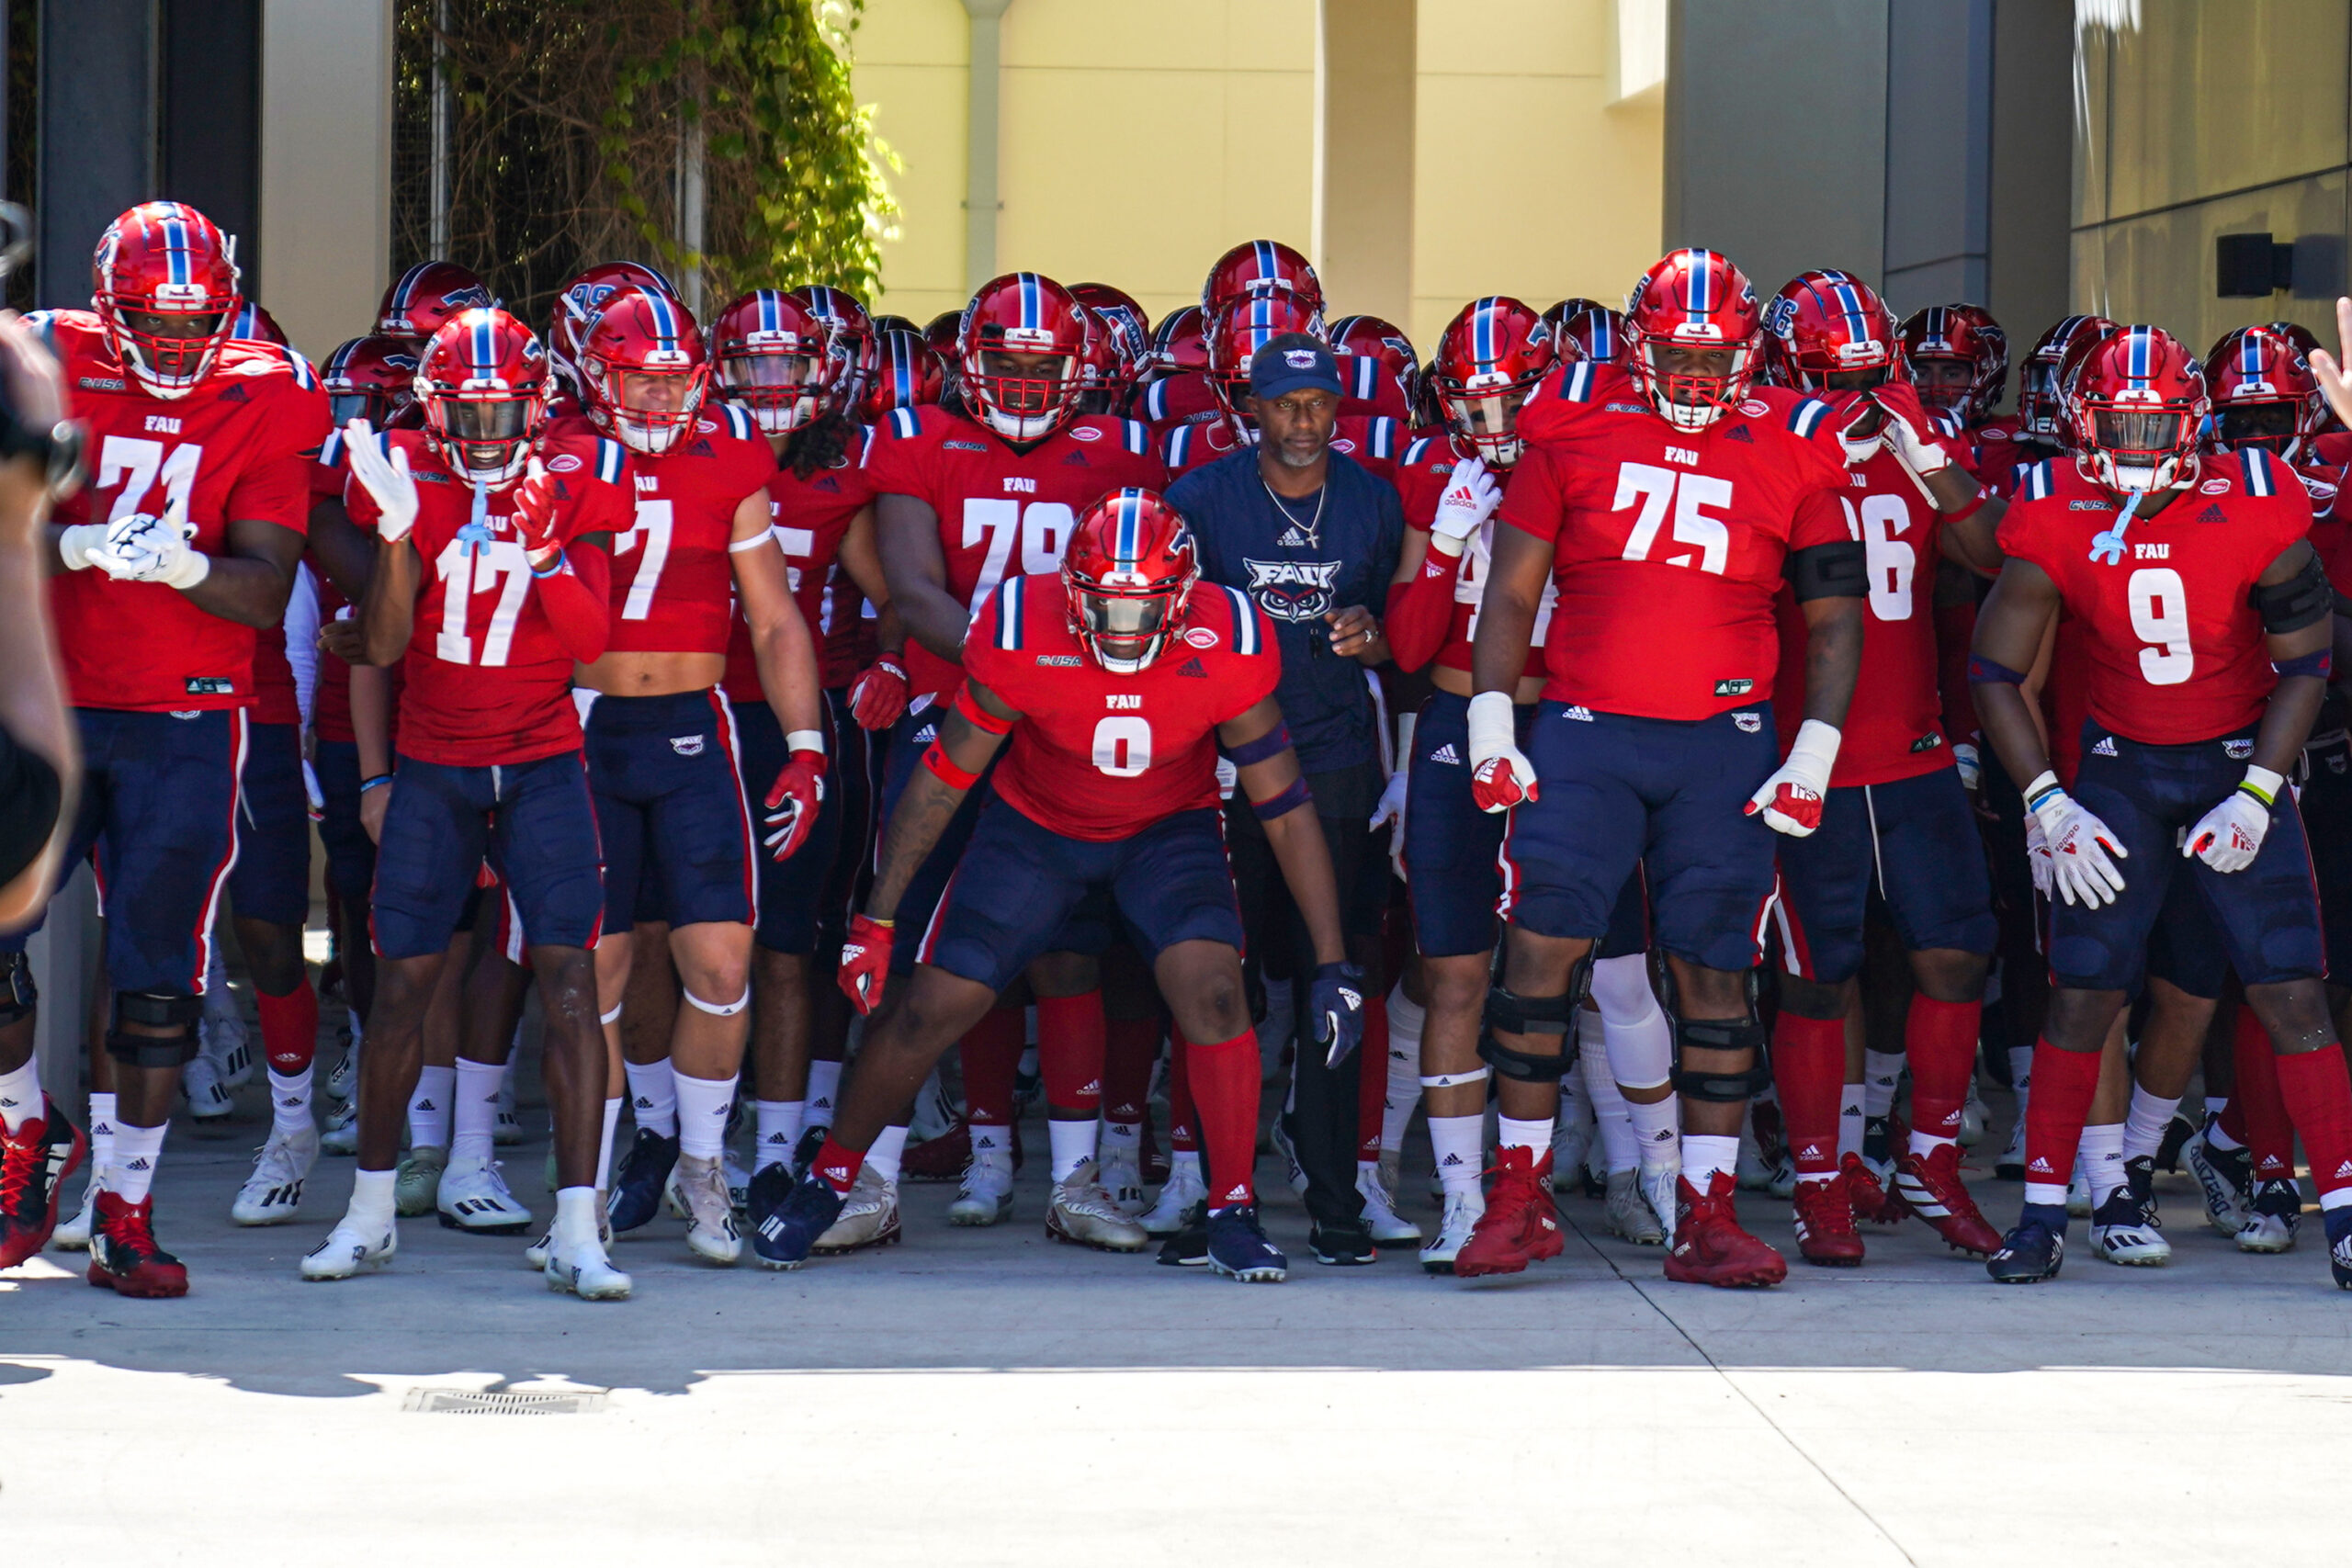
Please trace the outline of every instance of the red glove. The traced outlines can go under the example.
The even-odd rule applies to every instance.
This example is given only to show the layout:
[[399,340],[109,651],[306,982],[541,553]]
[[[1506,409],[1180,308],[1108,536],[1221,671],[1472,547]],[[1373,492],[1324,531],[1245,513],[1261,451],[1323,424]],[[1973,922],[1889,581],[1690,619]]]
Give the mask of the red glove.
[[889,970],[895,933],[892,924],[858,914],[852,918],[838,965],[838,983],[861,1015],[869,1014],[881,1000]]
[[510,516],[526,554],[534,556],[560,547],[557,536],[560,518],[556,482],[548,477],[538,458],[529,459],[525,477],[514,498]]
[[765,798],[767,832],[762,841],[776,861],[785,861],[800,849],[813,829],[824,793],[825,755],[821,750],[794,750]]
[[903,715],[908,704],[908,678],[902,664],[893,656],[886,652],[857,676],[850,690],[849,699],[854,718],[861,728],[872,732],[890,728]]

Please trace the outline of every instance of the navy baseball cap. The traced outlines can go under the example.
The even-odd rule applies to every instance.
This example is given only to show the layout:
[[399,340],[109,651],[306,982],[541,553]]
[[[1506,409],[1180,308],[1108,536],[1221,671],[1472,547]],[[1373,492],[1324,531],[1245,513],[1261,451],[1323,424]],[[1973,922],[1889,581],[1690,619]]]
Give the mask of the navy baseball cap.
[[1274,399],[1303,389],[1320,389],[1344,398],[1344,388],[1335,357],[1324,343],[1304,333],[1286,333],[1272,337],[1254,353],[1250,364],[1250,393],[1254,399]]

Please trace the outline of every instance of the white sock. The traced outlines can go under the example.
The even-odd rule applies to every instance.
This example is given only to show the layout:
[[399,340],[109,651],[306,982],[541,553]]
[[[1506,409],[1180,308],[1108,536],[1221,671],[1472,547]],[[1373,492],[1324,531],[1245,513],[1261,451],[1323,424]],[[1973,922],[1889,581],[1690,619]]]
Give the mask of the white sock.
[[624,1063],[632,1116],[638,1127],[668,1138],[679,1134],[679,1103],[674,1072],[670,1062],[666,1059],[651,1064]]
[[1558,1083],[1559,1096],[1555,1114],[1558,1125],[1566,1129],[1589,1125],[1592,1113],[1592,1105],[1580,1066],[1583,1039],[1597,1039],[1600,1032],[1600,1021],[1597,1015],[1579,1010],[1573,1036],[1566,1044],[1575,1055]]
[[614,1155],[617,1125],[624,1101],[621,1096],[612,1096],[604,1100],[599,1149],[594,1175],[596,1191],[607,1190]]
[[9,1134],[18,1133],[28,1122],[40,1117],[44,1101],[38,1068],[38,1055],[35,1052],[19,1067],[0,1074],[0,1119]]
[[1482,1171],[1484,1113],[1451,1117],[1432,1116],[1427,1120],[1437,1173],[1444,1192],[1477,1191]]
[[347,1207],[347,1217],[361,1228],[369,1231],[390,1226],[394,1221],[394,1192],[397,1172],[392,1169],[378,1170],[356,1169],[352,1195]]
[[1581,1054],[1580,1067],[1592,1105],[1606,1168],[1611,1174],[1636,1168],[1639,1146],[1625,1100],[1611,1072],[1605,1053],[1587,1050]]
[[1049,1120],[1048,1126],[1050,1143],[1052,1179],[1057,1183],[1065,1181],[1082,1165],[1094,1158],[1097,1147],[1098,1121],[1094,1120],[1075,1121]]
[[1384,1154],[1400,1150],[1404,1136],[1421,1093],[1419,1062],[1421,1035],[1425,1025],[1426,1010],[1406,996],[1400,981],[1387,998],[1390,1039],[1380,1145]]
[[1102,1123],[1100,1146],[1102,1162],[1106,1165],[1117,1160],[1139,1168],[1141,1161],[1141,1141],[1142,1124],[1138,1122],[1113,1122],[1106,1120]]
[[1905,1059],[1901,1053],[1881,1053],[1865,1049],[1864,1056],[1864,1114],[1871,1119],[1884,1117],[1892,1112]]
[[449,1140],[456,1077],[454,1066],[422,1066],[407,1111],[412,1146],[447,1149]]
[[2078,1158],[2088,1185],[2094,1210],[2124,1183],[2123,1156],[2124,1123],[2086,1125],[2080,1139]]
[[351,1038],[350,1049],[356,1053],[360,1047],[364,1038],[364,1022],[356,1010],[347,1007],[346,1013],[349,1032]]
[[117,1110],[117,1096],[115,1091],[94,1091],[88,1097],[88,1118],[89,1156],[93,1181],[112,1163]]
[[202,1013],[208,1021],[242,1021],[238,1007],[227,979],[222,946],[216,941],[211,945],[211,952],[206,974],[206,984],[202,1000]]
[[598,1216],[603,1208],[597,1190],[592,1187],[559,1188],[555,1193],[556,1212],[550,1233],[551,1242],[568,1247],[581,1247],[594,1243],[600,1247]]
[[1553,1118],[1521,1120],[1503,1116],[1498,1118],[1498,1142],[1501,1148],[1525,1147],[1541,1152],[1548,1151],[1555,1125]]
[[737,1078],[703,1079],[678,1073],[673,1075],[675,1094],[674,1110],[682,1155],[717,1161],[723,1156],[727,1122],[736,1091]]
[[1679,1097],[1670,1093],[1658,1101],[1646,1103],[1626,1097],[1624,1100],[1629,1122],[1635,1141],[1637,1163],[1645,1170],[1679,1168],[1680,1130]]
[[266,1069],[271,1096],[273,1134],[291,1137],[312,1126],[311,1097],[313,1067],[308,1064],[293,1075],[281,1075],[273,1067]]
[[788,1161],[799,1139],[808,1108],[805,1101],[776,1101],[754,1100],[756,1136],[755,1170]]
[[830,1127],[833,1122],[834,1108],[842,1065],[840,1061],[812,1060],[808,1066],[805,1105],[805,1125]]
[[1838,1151],[1841,1163],[1847,1154],[1860,1154],[1862,1150],[1866,1128],[1864,1106],[1866,1091],[1864,1083],[1850,1082],[1844,1085],[1841,1095],[1838,1128]]
[[119,1121],[116,1125],[113,1157],[105,1173],[106,1190],[134,1204],[147,1198],[169,1121],[162,1125],[144,1129]]
[[2012,1046],[2006,1050],[2011,1075],[2012,1088],[2019,1099],[2020,1111],[2030,1083],[2034,1048],[2030,1044],[2024,1046]]
[[888,1183],[895,1184],[900,1175],[902,1155],[907,1138],[907,1128],[903,1126],[890,1126],[885,1128],[876,1138],[866,1152],[865,1164],[875,1169],[879,1177]]
[[479,1063],[460,1058],[456,1065],[456,1085],[452,1138],[449,1150],[452,1161],[471,1159],[488,1162],[492,1157],[493,1139],[504,1068],[502,1065]]
[[2121,1156],[2125,1161],[2143,1156],[2153,1156],[2157,1153],[2165,1132],[2180,1103],[2180,1099],[2160,1099],[2135,1083],[2127,1116]]
[[1012,1161],[1012,1145],[1013,1129],[1009,1125],[985,1125],[975,1123],[969,1126],[972,1161],[1000,1165],[1010,1170]]
[[1739,1141],[1736,1135],[1715,1135],[1685,1134],[1680,1140],[1681,1168],[1683,1177],[1698,1193],[1707,1193],[1715,1172],[1736,1173]]
[[2216,1097],[2209,1095],[2204,1098],[2203,1107],[2204,1114],[2208,1119],[2217,1119],[2224,1114],[2230,1102],[2230,1096]]
[[[2216,1114],[2207,1124],[2204,1131],[2207,1142],[2214,1149],[2224,1152],[2233,1151],[2245,1146],[2225,1131]],[[96,1139],[94,1134],[93,1145],[95,1160]],[[95,1124],[96,1113],[94,1109],[93,1119]]]

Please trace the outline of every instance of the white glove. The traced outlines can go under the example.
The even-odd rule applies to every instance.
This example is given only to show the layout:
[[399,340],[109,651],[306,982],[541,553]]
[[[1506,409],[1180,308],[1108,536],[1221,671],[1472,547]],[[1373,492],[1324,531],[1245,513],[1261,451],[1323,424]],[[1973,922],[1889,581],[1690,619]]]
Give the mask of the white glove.
[[1530,760],[1516,747],[1516,719],[1513,701],[1508,693],[1489,692],[1474,694],[1468,705],[1467,725],[1474,800],[1488,814],[1505,811],[1521,803],[1537,798],[1537,774]]
[[1401,764],[1389,777],[1368,824],[1369,829],[1376,831],[1385,823],[1391,829],[1389,852],[1392,867],[1400,878],[1404,877],[1403,851],[1405,842],[1408,770]]
[[1858,434],[1856,430],[1883,412],[1866,396],[1858,399],[1838,433],[1846,468],[1858,468],[1886,446],[1884,423],[1866,435]]
[[1913,478],[1922,481],[1951,466],[1951,457],[1935,437],[1935,433],[1928,423],[1924,410],[1917,410],[1898,404],[1887,409],[1887,417],[1882,432],[1886,446]]
[[376,530],[379,537],[393,544],[406,538],[415,522],[419,502],[404,450],[395,448],[388,460],[365,419],[354,418],[345,428],[348,468],[376,504],[379,513]]
[[1963,741],[1953,744],[1952,750],[1961,783],[1968,793],[1973,795],[1981,790],[1983,780],[1981,755],[1978,746],[1972,742]]
[[2065,902],[2096,908],[2109,904],[2126,883],[2109,857],[2129,858],[2115,832],[2058,785],[2053,773],[2046,770],[2029,785],[2025,795],[2045,838],[2052,866],[2052,881]]
[[193,548],[188,530],[168,513],[163,518],[139,513],[109,526],[106,544],[90,554],[90,563],[118,581],[150,582],[182,590],[195,586],[209,575],[210,557]]
[[322,819],[325,807],[322,786],[311,761],[306,757],[300,761],[309,816],[313,822]]
[[92,558],[107,541],[107,526],[102,524],[83,524],[63,527],[59,541],[60,557],[68,570],[88,570],[96,563]]
[[1431,526],[1432,541],[1451,541],[1452,548],[1441,548],[1441,553],[1458,556],[1467,540],[1494,514],[1501,498],[1501,491],[1479,457],[1475,456],[1459,459],[1438,502]]
[[2039,818],[2029,810],[2024,818],[2026,849],[2030,877],[2036,893],[2046,901],[2052,897],[2053,871],[2048,842]]
[[2285,781],[2278,773],[2256,765],[2249,767],[2240,787],[2201,817],[2182,846],[2183,857],[2195,856],[2221,874],[2245,870],[2257,856],[2271,820],[2271,805]]
[[1803,722],[1785,761],[1750,797],[1744,813],[1752,817],[1761,811],[1767,827],[1792,837],[1807,837],[1818,829],[1841,738],[1839,729],[1823,721],[1809,719]]

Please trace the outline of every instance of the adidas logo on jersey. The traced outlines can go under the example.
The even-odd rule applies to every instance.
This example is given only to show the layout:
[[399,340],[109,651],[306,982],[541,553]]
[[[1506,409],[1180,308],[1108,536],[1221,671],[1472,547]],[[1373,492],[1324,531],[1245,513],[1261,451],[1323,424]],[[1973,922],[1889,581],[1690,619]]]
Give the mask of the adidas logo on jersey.
[[1452,743],[1448,742],[1428,756],[1428,761],[1434,764],[1453,765],[1458,766],[1462,765],[1462,759],[1457,750]]
[[1732,426],[1724,432],[1724,439],[1749,445],[1753,445],[1753,437],[1748,426],[1743,423]]
[[829,475],[817,479],[811,486],[811,490],[831,493],[839,493],[840,488],[838,480]]
[[2101,756],[2113,757],[2119,754],[2114,739],[2111,736],[2102,738],[2092,749],[2093,754]]
[[2227,513],[2219,502],[2209,503],[2206,508],[2196,515],[2194,521],[2200,523],[2224,523],[2228,521]]
[[1073,451],[1063,459],[1063,466],[1091,466],[1083,453],[1080,451]]
[[1207,672],[1198,658],[1193,656],[1177,668],[1176,672],[1179,676],[1192,678],[1207,679]]
[[1588,723],[1594,722],[1594,716],[1589,708],[1580,705],[1573,705],[1563,710],[1561,716],[1566,719]]
[[1283,534],[1276,541],[1277,547],[1289,548],[1300,548],[1314,547],[1310,540],[1299,527],[1293,525]]

